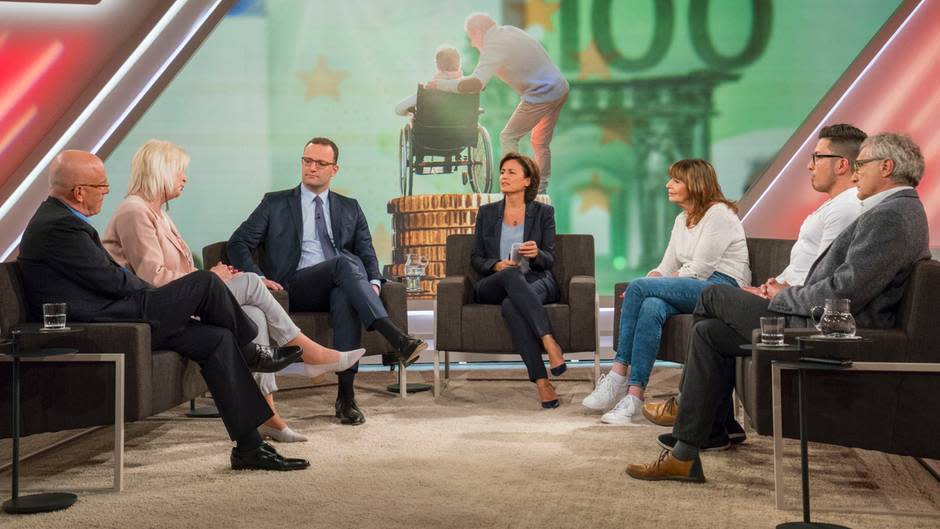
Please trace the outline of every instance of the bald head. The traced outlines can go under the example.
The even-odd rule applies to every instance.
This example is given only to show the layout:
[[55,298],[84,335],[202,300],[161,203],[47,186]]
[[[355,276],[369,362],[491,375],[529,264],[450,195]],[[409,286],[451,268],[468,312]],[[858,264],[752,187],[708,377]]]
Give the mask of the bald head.
[[489,14],[478,12],[468,16],[465,22],[465,30],[472,46],[481,50],[484,43],[484,36],[489,29],[496,26],[496,23]]
[[100,210],[105,196],[109,190],[104,165],[100,158],[89,152],[77,150],[65,150],[56,156],[50,165],[49,174],[50,196],[57,198],[77,210],[88,216],[97,214]]

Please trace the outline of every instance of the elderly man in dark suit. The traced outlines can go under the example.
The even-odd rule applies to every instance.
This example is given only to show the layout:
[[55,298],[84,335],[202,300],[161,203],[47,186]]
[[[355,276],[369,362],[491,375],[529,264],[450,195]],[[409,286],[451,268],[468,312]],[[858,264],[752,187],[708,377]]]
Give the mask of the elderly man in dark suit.
[[252,344],[258,329],[242,311],[223,282],[214,273],[197,271],[160,288],[153,287],[113,261],[101,244],[98,234],[88,219],[99,212],[109,187],[103,163],[97,156],[83,151],[67,150],[58,155],[50,166],[50,193],[30,221],[23,235],[18,258],[28,307],[32,317],[39,319],[43,302],[66,302],[72,320],[82,322],[145,321],[151,325],[151,344],[153,348],[174,350],[198,363],[230,436],[237,444],[231,451],[232,469],[300,470],[309,466],[307,460],[284,458],[263,441],[255,428],[273,415],[249,371],[275,372],[300,357],[301,351],[296,347],[279,349]]
[[857,185],[863,213],[840,234],[812,265],[803,286],[786,287],[775,285],[762,297],[742,290],[715,286],[706,288],[699,300],[678,404],[662,405],[645,414],[654,423],[673,426],[673,433],[661,435],[658,442],[665,450],[655,462],[643,465],[628,465],[627,473],[636,479],[705,482],[699,451],[728,443],[724,425],[731,408],[731,398],[735,377],[735,358],[741,354],[740,345],[749,343],[752,330],[758,327],[761,316],[785,316],[788,327],[809,327],[811,308],[822,304],[825,299],[846,298],[850,300],[852,313],[860,327],[882,329],[893,327],[904,290],[914,264],[930,257],[926,213],[915,189],[923,175],[924,159],[918,146],[906,135],[883,133],[865,139],[854,165],[853,180]]
[[[424,342],[406,334],[391,321],[378,295],[383,282],[366,219],[357,201],[329,190],[332,179],[339,170],[337,145],[328,138],[315,137],[306,143],[301,160],[302,183],[294,188],[266,194],[258,207],[234,232],[227,243],[227,254],[232,265],[241,270],[258,273],[268,288],[288,291],[291,311],[329,311],[333,317],[334,347],[343,350],[359,348],[361,340],[361,326],[379,331],[398,351],[401,361],[407,366],[414,362],[427,346]],[[335,412],[343,424],[362,424],[365,418],[355,399],[353,382],[359,364],[338,374],[339,381]],[[265,250],[261,264],[253,262],[252,251],[259,247]]]

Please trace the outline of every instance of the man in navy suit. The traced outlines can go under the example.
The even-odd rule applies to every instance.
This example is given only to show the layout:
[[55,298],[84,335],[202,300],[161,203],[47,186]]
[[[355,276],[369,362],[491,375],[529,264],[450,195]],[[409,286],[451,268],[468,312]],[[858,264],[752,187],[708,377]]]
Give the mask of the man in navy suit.
[[[337,145],[329,138],[315,137],[306,143],[301,160],[302,183],[294,188],[266,194],[260,204],[232,235],[227,243],[227,254],[232,265],[241,270],[259,273],[268,289],[289,291],[290,311],[329,311],[332,316],[335,349],[346,350],[358,348],[361,340],[361,325],[379,332],[398,350],[402,362],[406,365],[413,363],[427,346],[423,341],[407,335],[391,321],[379,297],[383,281],[366,219],[357,201],[330,191],[330,183],[339,170]],[[343,424],[362,424],[365,418],[355,401],[353,384],[358,365],[338,374],[339,380],[335,414]],[[259,247],[265,249],[261,264],[253,262],[252,251]]]

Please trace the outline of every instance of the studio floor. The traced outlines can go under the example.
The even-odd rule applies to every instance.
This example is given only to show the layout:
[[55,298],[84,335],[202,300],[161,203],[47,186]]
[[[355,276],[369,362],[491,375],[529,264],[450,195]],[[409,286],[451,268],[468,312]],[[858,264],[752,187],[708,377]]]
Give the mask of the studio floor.
[[[703,455],[707,484],[653,483],[630,480],[623,472],[627,462],[649,462],[659,454],[655,436],[666,431],[639,418],[629,427],[606,426],[579,405],[591,388],[588,369],[578,368],[556,383],[562,398],[562,408],[542,411],[522,370],[460,371],[438,400],[426,392],[402,400],[383,391],[393,376],[382,372],[361,373],[356,389],[368,421],[359,427],[340,426],[332,415],[335,385],[281,391],[278,406],[293,428],[309,436],[309,442],[277,446],[285,455],[310,458],[313,468],[299,472],[234,472],[228,466],[229,443],[220,420],[187,420],[184,406],[126,427],[125,491],[118,493],[95,491],[110,486],[112,429],[106,427],[25,462],[21,487],[85,490],[73,507],[65,511],[27,516],[0,515],[0,528],[233,528],[237,527],[414,528],[771,528],[780,522],[800,520],[800,512],[774,509],[771,438],[751,435],[745,444],[729,451]],[[821,510],[839,508],[940,511],[940,483],[913,459],[835,446],[813,444],[810,453],[813,506]],[[937,528],[940,518],[817,512],[813,520],[839,523],[855,529]],[[799,481],[798,441],[787,441],[787,483],[793,504],[797,505]],[[657,367],[650,388],[651,394],[674,392],[680,370]],[[290,374],[279,379],[283,388],[306,382]],[[0,474],[4,498],[9,497],[9,473]],[[9,459],[9,440],[1,445],[3,458]],[[427,371],[411,377],[431,379]]]

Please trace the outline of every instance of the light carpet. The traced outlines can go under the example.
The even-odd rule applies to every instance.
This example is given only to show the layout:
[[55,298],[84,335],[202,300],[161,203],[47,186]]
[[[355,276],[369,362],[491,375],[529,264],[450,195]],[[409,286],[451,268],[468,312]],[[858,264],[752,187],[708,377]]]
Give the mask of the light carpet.
[[[424,392],[402,400],[383,391],[393,377],[386,373],[363,373],[358,377],[357,395],[368,421],[359,427],[341,426],[332,416],[335,385],[280,392],[279,407],[294,429],[310,436],[310,442],[277,446],[284,455],[310,458],[313,468],[298,472],[233,472],[228,464],[229,446],[221,421],[185,419],[183,406],[149,420],[127,425],[125,490],[121,493],[85,491],[74,506],[66,511],[18,517],[0,513],[0,524],[4,529],[177,527],[199,529],[247,527],[402,528],[450,527],[457,528],[770,528],[781,522],[801,520],[799,511],[777,511],[773,504],[772,440],[752,435],[744,445],[730,451],[703,455],[707,484],[654,483],[631,480],[622,473],[626,463],[652,461],[659,453],[655,436],[666,431],[639,418],[631,427],[606,426],[579,405],[591,388],[586,369],[573,369],[556,384],[562,398],[562,408],[543,411],[522,371],[455,372],[455,377],[439,400]],[[834,446],[813,444],[810,453],[813,506],[821,509],[838,507],[940,511],[940,484],[912,459]],[[109,487],[112,431],[108,427],[25,463],[22,482],[26,489]],[[856,528],[937,528],[940,519],[820,512],[813,518]],[[787,441],[787,483],[794,506],[799,498],[798,442]],[[656,369],[650,388],[651,395],[676,389],[678,369]],[[282,377],[282,388],[302,379]],[[0,479],[9,484],[8,471]]]

